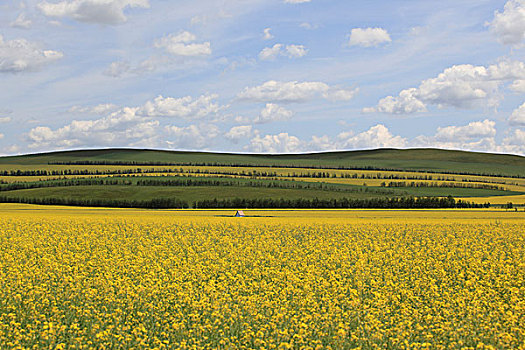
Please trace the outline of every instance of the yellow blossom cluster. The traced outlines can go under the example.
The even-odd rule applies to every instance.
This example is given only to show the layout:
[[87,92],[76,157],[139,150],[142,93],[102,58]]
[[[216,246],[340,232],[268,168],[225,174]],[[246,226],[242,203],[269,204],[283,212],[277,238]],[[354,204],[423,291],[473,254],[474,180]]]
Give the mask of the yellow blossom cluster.
[[220,220],[173,220],[168,217],[146,220],[95,215],[56,219],[43,217],[0,217],[0,348],[74,349],[144,348],[225,349],[525,349],[525,226],[521,223],[472,224],[468,223],[313,223],[261,218],[242,221]]

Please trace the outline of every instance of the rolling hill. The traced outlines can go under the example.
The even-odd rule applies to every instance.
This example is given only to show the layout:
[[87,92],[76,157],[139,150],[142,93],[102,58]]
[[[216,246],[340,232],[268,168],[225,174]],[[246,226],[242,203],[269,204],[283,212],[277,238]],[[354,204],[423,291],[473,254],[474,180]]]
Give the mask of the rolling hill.
[[147,165],[156,163],[177,165],[192,164],[221,165],[230,166],[237,165],[257,167],[262,166],[327,168],[366,169],[453,173],[494,175],[507,176],[525,176],[525,157],[514,155],[431,149],[378,149],[374,150],[272,155],[262,154],[246,154],[174,151],[141,149],[98,149],[55,152],[5,157],[0,157],[0,166],[7,165],[45,166],[51,164],[92,162],[96,164],[127,164]]
[[[505,198],[518,198],[520,204],[525,203],[525,156],[431,149],[379,149],[375,150],[274,155],[171,151],[142,149],[96,149],[54,152],[5,157],[0,157],[0,202],[13,202],[102,206],[147,207],[259,206],[268,207],[361,207],[412,205],[411,199],[426,198],[444,199],[452,197],[485,205],[493,198],[498,198],[497,203],[506,203]],[[434,201],[423,205],[436,205]]]

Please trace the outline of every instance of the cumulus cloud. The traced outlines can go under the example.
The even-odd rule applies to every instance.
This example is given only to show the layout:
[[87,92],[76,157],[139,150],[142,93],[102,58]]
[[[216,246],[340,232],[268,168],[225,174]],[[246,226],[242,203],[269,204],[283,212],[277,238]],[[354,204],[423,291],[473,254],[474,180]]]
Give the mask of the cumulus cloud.
[[523,103],[523,104],[513,111],[509,119],[509,123],[512,125],[516,125],[525,126],[525,103]]
[[445,141],[450,142],[465,141],[473,139],[490,137],[494,137],[496,133],[495,122],[487,119],[483,121],[478,121],[472,122],[467,125],[463,126],[455,126],[439,127],[435,135],[435,139],[438,141]]
[[259,54],[259,60],[275,60],[278,56],[284,56],[290,58],[299,58],[303,57],[308,54],[308,50],[302,45],[297,45],[293,44],[284,46],[284,45],[278,43],[271,47],[267,47],[262,50]]
[[218,135],[220,134],[219,129],[216,125],[210,124],[203,124],[199,125],[191,125],[183,127],[171,126],[166,127],[166,131],[172,136],[167,142],[173,149],[174,147],[194,150],[207,148]]
[[498,39],[502,43],[508,45],[520,45],[525,39],[525,0],[510,0],[505,4],[503,12],[496,11],[493,21],[488,24],[490,30]]
[[203,95],[197,98],[196,99],[190,96],[180,98],[176,98],[159,96],[152,101],[148,101],[140,108],[139,113],[142,115],[150,117],[171,117],[189,119],[199,119],[218,112],[223,108],[219,104],[214,101],[219,95],[211,94],[213,95]]
[[39,126],[30,130],[27,136],[31,148],[65,148],[83,146],[87,145],[94,146],[109,146],[129,144],[155,136],[159,125],[158,121],[142,118],[137,114],[138,108],[132,108],[126,107],[107,116],[100,119],[80,121],[76,120],[65,126],[54,130],[45,126]]
[[502,144],[499,148],[502,152],[505,152],[519,154],[525,154],[525,130],[516,129],[511,135],[503,139]]
[[259,124],[265,123],[269,123],[270,122],[287,120],[291,118],[293,114],[293,112],[282,107],[276,104],[271,103],[267,103],[265,107],[261,112],[259,116],[253,122]]
[[295,136],[292,136],[287,133],[280,133],[276,135],[266,135],[262,137],[258,135],[251,139],[248,149],[254,152],[261,153],[293,153],[302,152],[305,147],[304,142]]
[[505,61],[491,66],[456,65],[446,69],[435,78],[424,80],[418,87],[402,90],[398,96],[388,96],[380,100],[376,107],[362,109],[365,112],[380,112],[392,114],[407,114],[426,111],[428,105],[435,105],[439,108],[451,107],[460,108],[491,107],[496,107],[501,99],[499,88],[505,83],[514,81],[515,89],[519,84],[515,82],[525,79],[525,63],[517,61]]
[[308,52],[308,50],[302,45],[297,45],[291,44],[293,45],[287,45],[286,47],[286,51],[285,55],[289,57],[290,58],[299,58],[305,56]]
[[196,39],[196,36],[189,32],[185,31],[178,34],[170,34],[155,41],[154,46],[157,48],[162,48],[171,55],[180,56],[185,56],[189,57],[194,56],[203,56],[212,54],[210,42],[199,43],[195,43]]
[[300,82],[294,81],[288,82],[272,81],[266,82],[259,86],[251,87],[247,87],[236,96],[241,100],[257,102],[273,102],[292,103],[305,102],[320,97],[331,100],[341,100],[345,101],[351,99],[357,93],[358,89],[340,89],[332,87],[325,83],[319,82]]
[[271,34],[271,28],[265,28],[263,31],[263,39],[265,40],[269,40],[275,37]]
[[4,40],[0,34],[0,72],[8,72],[12,73],[28,71],[35,71],[40,69],[46,65],[55,62],[63,57],[62,53],[57,51],[40,49],[40,46],[35,43],[30,42],[24,39]]
[[[200,119],[222,108],[213,101],[216,95],[204,95],[197,98],[187,97],[175,98],[159,96],[153,100],[146,102],[143,106],[118,108],[110,104],[103,104],[92,107],[73,107],[70,111],[78,113],[103,114],[102,118],[91,120],[74,120],[69,124],[54,130],[46,126],[39,126],[30,130],[26,136],[32,148],[65,148],[83,146],[107,146],[126,145],[130,146],[139,145],[157,146],[163,143],[158,139],[162,132],[157,117],[169,117],[179,119]],[[190,135],[197,130],[203,132],[202,137],[206,136],[203,125],[199,127],[170,127],[164,131],[177,136],[185,142],[191,139]],[[210,138],[215,132],[213,128],[208,130]],[[194,146],[197,147],[204,143],[200,142]]]
[[386,30],[382,28],[354,28],[351,30],[349,44],[351,46],[371,47],[375,47],[385,43],[391,42],[390,36]]
[[247,139],[257,132],[251,125],[244,125],[242,126],[235,126],[230,129],[224,136],[229,140],[237,144],[240,140]]
[[55,3],[50,3],[46,1],[40,2],[36,7],[46,16],[56,18],[71,18],[79,22],[92,23],[111,25],[115,25],[123,23],[128,20],[123,11],[127,8],[149,8],[149,4],[148,0],[68,0]]
[[350,150],[363,149],[386,148],[429,147],[447,149],[458,149],[475,151],[502,152],[521,154],[525,154],[525,131],[516,129],[499,143],[495,141],[496,130],[494,121],[488,120],[470,122],[466,125],[441,127],[437,129],[435,135],[431,136],[420,135],[412,139],[393,134],[385,125],[379,124],[371,127],[367,130],[357,134],[352,131],[341,132],[337,137],[323,136],[312,136],[309,140],[301,139],[288,133],[270,134],[262,136],[258,133],[255,134],[245,148],[250,151],[264,153],[290,153],[335,150]]
[[259,59],[264,60],[273,60],[279,56],[281,54],[282,44],[276,44],[273,46],[264,48],[259,54]]
[[385,125],[378,124],[363,132],[356,134],[352,132],[342,132],[335,139],[328,136],[312,136],[310,140],[302,140],[287,133],[282,133],[274,135],[256,136],[252,138],[247,148],[253,152],[272,153],[291,153],[315,151],[359,149],[382,148],[382,147],[393,148],[402,148],[408,146],[408,141],[404,137],[393,135]]
[[422,135],[418,136],[411,141],[410,145],[414,147],[430,147],[446,149],[456,149],[476,151],[502,151],[501,147],[496,144],[495,137],[496,133],[495,122],[490,120],[470,122],[468,125],[439,127],[434,136],[428,136]]
[[338,142],[337,144],[338,148],[349,149],[383,148],[401,148],[407,146],[407,140],[400,136],[396,136],[391,133],[387,127],[381,124],[378,124],[363,132],[356,135],[345,133],[338,134]]
[[23,29],[27,29],[31,27],[32,23],[32,21],[26,17],[25,13],[20,13],[18,17],[12,22],[10,24],[11,28],[12,27]]
[[426,106],[423,102],[419,100],[417,96],[418,92],[416,88],[410,88],[400,92],[399,96],[395,97],[391,96],[388,96],[380,100],[377,107],[367,107],[363,109],[363,113],[368,113],[377,112],[393,114],[409,114],[419,112],[427,112]]

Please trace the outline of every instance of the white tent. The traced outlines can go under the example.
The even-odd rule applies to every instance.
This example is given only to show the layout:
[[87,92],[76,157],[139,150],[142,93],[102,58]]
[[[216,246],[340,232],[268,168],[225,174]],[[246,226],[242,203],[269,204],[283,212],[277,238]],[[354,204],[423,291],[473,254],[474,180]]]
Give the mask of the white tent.
[[236,212],[235,217],[245,217],[245,215],[243,211],[241,210],[240,210]]

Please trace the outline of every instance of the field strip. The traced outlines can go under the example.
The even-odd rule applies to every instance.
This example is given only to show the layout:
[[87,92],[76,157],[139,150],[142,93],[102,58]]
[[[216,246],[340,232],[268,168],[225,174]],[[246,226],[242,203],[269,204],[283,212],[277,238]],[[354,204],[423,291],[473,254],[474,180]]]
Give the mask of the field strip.
[[243,210],[247,217],[241,218],[234,218],[235,210],[226,209],[222,210],[158,210],[107,208],[92,208],[19,204],[8,204],[0,203],[0,217],[9,217],[15,215],[21,215],[31,217],[54,217],[58,220],[64,220],[71,216],[83,216],[87,217],[96,216],[129,220],[145,220],[170,219],[175,222],[186,221],[232,222],[232,223],[261,221],[268,222],[283,220],[290,223],[354,223],[358,222],[385,223],[401,222],[412,223],[426,222],[430,223],[447,222],[472,223],[472,222],[487,223],[506,221],[525,223],[525,212],[522,208],[517,212],[500,209],[421,209],[417,210],[395,209],[390,210],[376,209],[323,209],[311,210],[307,209]]

